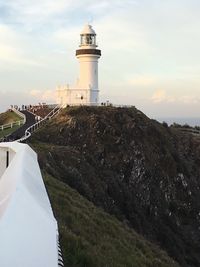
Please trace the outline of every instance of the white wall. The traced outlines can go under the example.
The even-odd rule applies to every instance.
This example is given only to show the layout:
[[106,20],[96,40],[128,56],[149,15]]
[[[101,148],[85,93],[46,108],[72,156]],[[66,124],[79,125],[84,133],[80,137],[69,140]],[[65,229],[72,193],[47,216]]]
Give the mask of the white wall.
[[0,179],[0,263],[0,267],[58,267],[57,234],[57,223],[54,217],[45,187],[43,181],[38,163],[36,154],[28,145],[15,142],[9,143],[0,143],[0,155],[4,158],[4,153],[8,148],[13,154],[13,158],[10,163],[8,168],[4,172]]
[[79,59],[80,72],[78,88],[85,88],[98,89],[98,60],[99,56],[93,55],[81,55],[76,57]]
[[15,155],[15,151],[9,148],[10,147],[6,148],[2,147],[0,150],[0,180],[1,178],[1,177],[6,169],[7,163],[7,151],[9,155],[8,159],[8,163],[10,163],[14,157]]

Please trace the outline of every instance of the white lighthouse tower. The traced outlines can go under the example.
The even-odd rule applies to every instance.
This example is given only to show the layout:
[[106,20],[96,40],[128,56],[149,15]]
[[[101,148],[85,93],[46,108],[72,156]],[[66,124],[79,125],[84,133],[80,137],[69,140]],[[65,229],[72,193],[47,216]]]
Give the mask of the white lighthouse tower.
[[98,105],[99,101],[98,75],[98,60],[101,55],[101,50],[97,49],[96,34],[91,25],[86,24],[84,28],[80,35],[80,42],[79,49],[76,50],[76,56],[79,61],[80,69],[79,78],[76,85],[72,89],[68,86],[57,87],[57,103],[64,105]]
[[97,49],[96,38],[96,34],[91,25],[86,25],[81,33],[80,46],[80,47],[76,52],[76,56],[79,61],[80,66],[79,87],[85,89],[89,90],[89,94],[88,103],[93,104],[98,104],[99,98],[98,77],[98,59],[100,58],[101,54],[101,50]]

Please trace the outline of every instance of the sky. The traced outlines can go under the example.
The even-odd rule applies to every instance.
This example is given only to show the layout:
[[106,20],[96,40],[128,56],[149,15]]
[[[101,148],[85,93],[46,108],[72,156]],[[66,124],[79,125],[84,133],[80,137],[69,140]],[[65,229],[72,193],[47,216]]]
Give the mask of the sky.
[[151,117],[200,117],[200,4],[200,0],[97,0],[6,0],[0,0],[0,111],[4,110],[11,104],[29,104],[41,102],[55,103],[55,89],[57,85],[74,84],[79,75],[78,62],[75,56],[75,51],[78,47],[80,32],[86,23],[92,24],[97,34],[98,45],[102,52],[102,56],[99,60],[99,85],[101,101],[108,100],[115,104],[122,104],[133,105]]

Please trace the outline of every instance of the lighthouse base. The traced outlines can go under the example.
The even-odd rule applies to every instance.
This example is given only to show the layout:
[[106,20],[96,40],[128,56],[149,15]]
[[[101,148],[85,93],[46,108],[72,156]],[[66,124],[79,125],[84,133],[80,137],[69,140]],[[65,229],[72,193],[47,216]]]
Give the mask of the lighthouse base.
[[98,106],[99,104],[99,90],[93,90],[89,88],[88,89],[80,88],[69,88],[69,86],[60,86],[56,88],[56,100],[57,104],[64,106],[70,105],[71,106],[83,105],[94,106]]

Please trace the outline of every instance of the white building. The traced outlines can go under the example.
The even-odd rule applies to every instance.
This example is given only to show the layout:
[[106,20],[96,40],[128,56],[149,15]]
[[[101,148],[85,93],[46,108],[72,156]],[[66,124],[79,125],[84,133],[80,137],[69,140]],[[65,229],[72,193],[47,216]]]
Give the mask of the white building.
[[0,249],[0,267],[54,267],[63,266],[61,258],[59,254],[58,239],[58,229],[56,220],[54,217],[51,206],[43,181],[37,159],[37,154],[27,145],[16,142],[0,143]]
[[101,55],[101,50],[97,49],[96,34],[91,25],[86,25],[80,35],[80,42],[79,49],[76,50],[76,56],[79,61],[80,71],[79,78],[76,85],[71,88],[67,85],[68,86],[60,86],[56,88],[57,98],[57,103],[63,105],[98,105],[99,101],[98,75],[98,60]]

